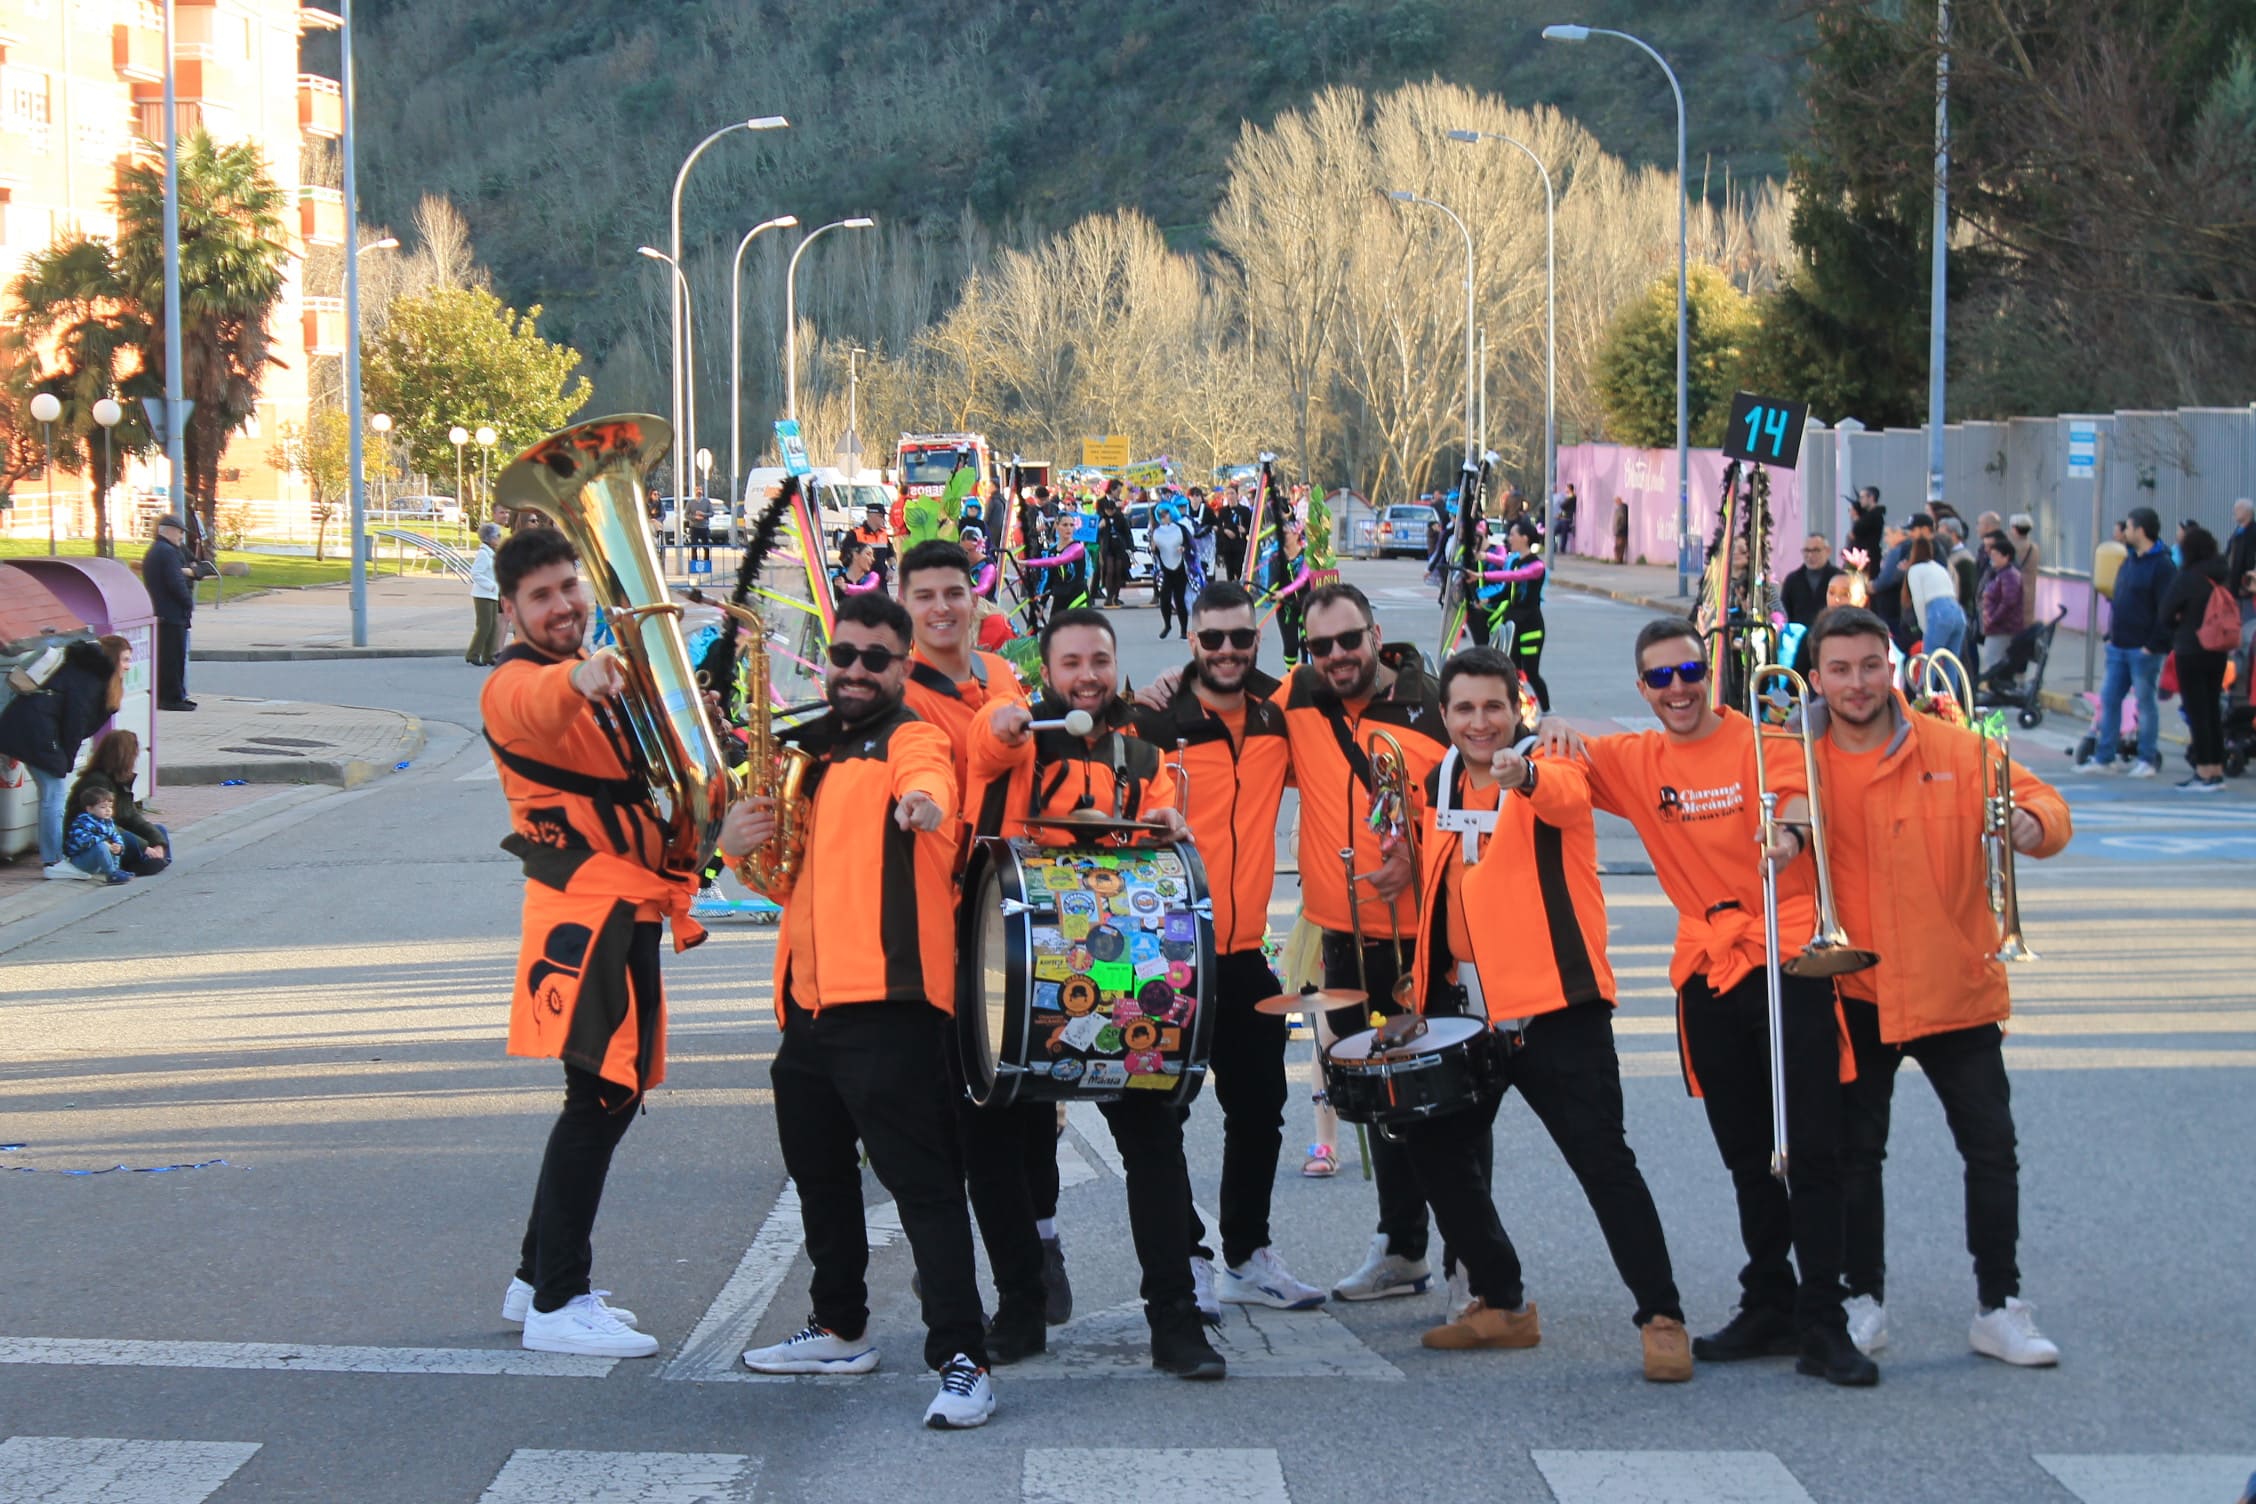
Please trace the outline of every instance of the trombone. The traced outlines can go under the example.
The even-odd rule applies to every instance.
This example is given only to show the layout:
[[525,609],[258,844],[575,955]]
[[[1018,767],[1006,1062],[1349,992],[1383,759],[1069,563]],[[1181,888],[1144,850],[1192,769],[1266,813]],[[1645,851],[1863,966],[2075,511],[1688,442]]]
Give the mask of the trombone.
[[1770,662],[1751,668],[1745,688],[1749,720],[1753,723],[1756,785],[1761,807],[1759,843],[1766,850],[1775,842],[1777,795],[1767,788],[1763,719],[1767,709],[1762,686],[1773,677],[1785,680],[1791,702],[1801,713],[1798,719],[1808,797],[1812,850],[1817,882],[1816,928],[1800,955],[1781,964],[1776,871],[1767,855],[1761,860],[1771,1099],[1774,1146],[1770,1169],[1774,1177],[1785,1180],[1789,1163],[1782,985],[1782,973],[1805,978],[1831,978],[1869,968],[1878,962],[1877,954],[1854,946],[1841,926],[1835,904],[1825,838],[1814,739],[1807,712],[1811,697],[1807,682],[1789,666]]
[[[1363,747],[1372,767],[1372,797],[1368,825],[1374,832],[1407,845],[1411,840],[1409,805],[1409,774],[1407,756],[1399,741],[1384,729],[1374,728],[1365,737]],[[1388,899],[1396,977],[1391,999],[1397,1008],[1412,1009],[1414,982],[1407,965],[1400,931],[1399,896]],[[1422,880],[1413,858],[1413,923],[1423,935]],[[1349,872],[1351,911],[1354,907],[1353,874]]]
[[[1949,649],[1938,649],[1920,662],[1918,707],[1951,724],[1966,724],[1979,737],[1983,819],[1981,835],[1985,858],[1985,889],[1990,910],[1999,927],[2000,944],[1992,959],[2009,964],[2040,959],[2025,941],[2019,908],[2012,828],[2014,808],[2010,739],[2001,713],[1986,717],[1975,715],[1973,685],[1963,661]],[[1954,694],[1954,674],[1965,719],[1963,723],[1947,711]]]

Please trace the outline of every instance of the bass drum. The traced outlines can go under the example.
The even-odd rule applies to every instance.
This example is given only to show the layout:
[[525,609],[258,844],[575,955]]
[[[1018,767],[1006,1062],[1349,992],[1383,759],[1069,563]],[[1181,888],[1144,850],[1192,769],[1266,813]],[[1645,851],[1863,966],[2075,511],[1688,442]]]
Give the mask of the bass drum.
[[1194,1099],[1205,1073],[1212,1024],[1208,990],[1217,974],[1211,908],[1203,866],[1189,843],[1117,850],[989,836],[975,840],[963,884],[955,1016],[968,1095],[979,1106],[1006,1106],[1017,1101],[1098,1101],[1146,1092],[1179,1107]]
[[1408,1041],[1388,1048],[1380,1042],[1378,1030],[1366,1030],[1339,1040],[1326,1055],[1328,1092],[1338,1116],[1346,1121],[1385,1128],[1472,1108],[1498,1077],[1502,1044],[1486,1021],[1454,1016],[1425,1018],[1424,1028]]

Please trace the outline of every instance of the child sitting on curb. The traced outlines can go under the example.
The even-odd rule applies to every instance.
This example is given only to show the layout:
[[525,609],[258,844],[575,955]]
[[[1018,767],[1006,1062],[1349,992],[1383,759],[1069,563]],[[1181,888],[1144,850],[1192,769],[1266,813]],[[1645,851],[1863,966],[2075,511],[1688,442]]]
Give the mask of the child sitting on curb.
[[72,813],[65,840],[65,859],[90,877],[115,885],[131,881],[131,875],[120,869],[119,860],[125,850],[121,835],[114,821],[115,795],[107,789],[89,788],[82,791]]

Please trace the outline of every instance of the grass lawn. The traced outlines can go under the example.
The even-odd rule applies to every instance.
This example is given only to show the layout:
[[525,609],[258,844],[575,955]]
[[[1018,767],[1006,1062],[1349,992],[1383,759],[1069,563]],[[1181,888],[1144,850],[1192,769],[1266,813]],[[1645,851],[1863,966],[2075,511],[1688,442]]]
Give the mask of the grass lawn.
[[[227,597],[259,590],[331,584],[345,581],[350,575],[349,550],[340,550],[318,563],[310,557],[280,556],[223,550],[217,555],[221,564],[240,563],[248,566],[248,576],[229,575],[223,580]],[[47,545],[43,539],[0,539],[0,561],[14,558],[47,556]],[[123,542],[117,551],[118,561],[138,571],[139,560],[147,545],[143,541]],[[92,540],[68,540],[58,543],[58,554],[72,557],[91,557],[94,553]],[[198,583],[198,599],[208,601],[218,580]]]

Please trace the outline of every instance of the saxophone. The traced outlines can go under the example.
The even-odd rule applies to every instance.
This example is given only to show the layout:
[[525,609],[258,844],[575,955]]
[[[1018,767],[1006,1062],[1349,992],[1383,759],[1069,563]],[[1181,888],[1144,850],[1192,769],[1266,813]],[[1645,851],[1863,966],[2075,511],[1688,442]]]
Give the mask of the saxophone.
[[734,775],[737,797],[766,797],[773,800],[778,826],[775,836],[737,861],[733,869],[744,884],[774,897],[790,889],[802,868],[810,807],[808,784],[816,760],[802,748],[780,744],[773,731],[769,659],[765,624],[759,614],[741,606],[724,604],[721,608],[731,620],[743,622],[751,628],[751,640],[744,650],[746,690],[743,712],[747,758]]

